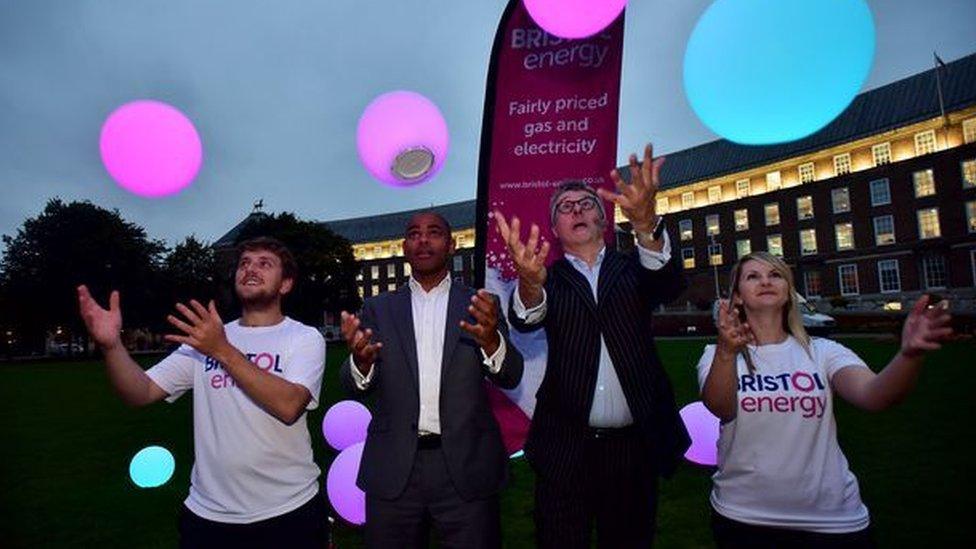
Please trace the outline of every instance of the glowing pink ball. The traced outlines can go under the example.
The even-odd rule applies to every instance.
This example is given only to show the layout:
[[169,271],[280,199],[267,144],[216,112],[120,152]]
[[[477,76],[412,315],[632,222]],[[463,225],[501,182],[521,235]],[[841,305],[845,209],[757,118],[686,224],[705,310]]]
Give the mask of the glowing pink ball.
[[358,402],[346,399],[335,404],[326,412],[322,423],[323,435],[330,446],[336,450],[341,451],[356,443],[366,441],[367,427],[371,420],[371,414],[365,406]]
[[141,100],[128,103],[115,110],[103,124],[100,136],[100,151],[103,164],[110,175],[120,186],[137,195],[150,198],[170,195],[178,192],[191,183],[199,171],[202,161],[202,147],[200,138],[191,121],[177,109],[165,103],[149,100]]
[[696,464],[713,466],[717,464],[717,446],[719,435],[719,419],[708,410],[701,401],[696,401],[683,407],[679,413],[692,439],[691,445],[684,455],[686,459]]
[[379,96],[368,105],[360,118],[357,129],[357,148],[360,159],[366,169],[373,177],[390,186],[403,187],[420,184],[432,178],[442,167],[448,151],[449,136],[446,122],[437,106],[424,96],[411,91],[394,91]]
[[341,517],[348,522],[355,525],[361,525],[365,523],[365,494],[356,484],[361,459],[365,442],[360,442],[345,448],[333,461],[328,472],[326,482],[327,493],[332,506]]
[[532,18],[542,29],[551,34],[562,38],[575,39],[588,37],[598,33],[611,24],[621,14],[628,0],[524,0],[525,7]]

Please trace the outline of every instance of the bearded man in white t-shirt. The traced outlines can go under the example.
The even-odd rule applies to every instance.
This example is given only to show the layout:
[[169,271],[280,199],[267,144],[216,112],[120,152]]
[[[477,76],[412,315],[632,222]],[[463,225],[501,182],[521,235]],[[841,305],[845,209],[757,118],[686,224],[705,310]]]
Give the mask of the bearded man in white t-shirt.
[[122,323],[119,292],[111,292],[108,311],[99,306],[84,285],[78,288],[80,313],[91,336],[104,354],[109,380],[123,401],[132,406],[143,406],[165,399],[170,403],[192,388],[193,396],[195,458],[189,494],[179,515],[180,547],[324,547],[328,537],[326,505],[319,493],[319,469],[314,460],[304,411],[317,407],[325,361],[325,341],[319,332],[282,314],[282,299],[292,290],[297,276],[297,264],[288,249],[274,238],[260,237],[240,244],[234,287],[242,307],[242,317],[224,325],[212,300],[206,307],[197,301],[175,305],[179,315],[169,315],[168,320],[180,333],[165,338],[182,346],[146,372],[130,357],[120,339]]

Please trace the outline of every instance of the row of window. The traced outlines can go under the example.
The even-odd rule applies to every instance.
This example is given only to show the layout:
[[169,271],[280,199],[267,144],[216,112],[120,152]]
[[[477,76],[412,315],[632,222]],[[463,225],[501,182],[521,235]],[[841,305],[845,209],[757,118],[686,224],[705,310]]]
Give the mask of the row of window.
[[[926,255],[921,258],[920,266],[924,290],[943,289],[947,286],[948,280],[946,265],[944,257],[940,255]],[[885,259],[877,261],[878,286],[881,293],[894,293],[901,292],[900,265],[898,259]],[[860,283],[856,264],[842,264],[837,267],[838,285],[841,296],[852,296],[860,294]],[[806,298],[817,298],[822,296],[823,283],[821,271],[811,270],[804,272],[803,281]]]
[[[941,237],[938,207],[917,210],[917,217],[919,240]],[[876,246],[882,246],[896,243],[895,227],[892,215],[883,215],[872,218]],[[841,222],[834,225],[834,243],[836,252],[854,249],[855,242],[852,222]],[[818,240],[815,228],[799,230],[800,255],[814,255],[818,253]],[[766,236],[766,250],[771,254],[783,256],[782,234],[771,234]],[[976,233],[976,201],[968,201],[965,205],[968,233]],[[709,265],[724,264],[721,243],[715,243],[708,246]],[[745,238],[736,241],[736,257],[740,258],[752,252],[751,239]],[[695,268],[695,253],[693,247],[685,247],[681,251],[684,268]]]
[[[920,156],[935,152],[938,146],[934,129],[914,134],[915,155]],[[890,141],[872,146],[872,155],[873,167],[892,163],[892,151]],[[833,173],[835,177],[851,173],[852,169],[851,153],[843,153],[833,157]],[[797,166],[798,181],[802,184],[816,181],[816,168],[812,161]],[[782,187],[782,173],[778,170],[765,174],[766,192],[778,190]],[[976,185],[976,160],[971,160],[963,163],[964,185]],[[746,177],[735,182],[735,198],[743,198],[752,195],[751,180]],[[963,122],[964,143],[976,142],[976,117]],[[707,187],[707,204],[714,204],[722,201],[722,185]],[[695,191],[686,191],[681,194],[680,202],[682,210],[695,208]],[[657,211],[661,213],[670,212],[670,197],[658,198]],[[930,194],[934,194],[934,181],[932,181]],[[927,177],[932,180],[931,169]],[[920,185],[917,181],[916,188]]]

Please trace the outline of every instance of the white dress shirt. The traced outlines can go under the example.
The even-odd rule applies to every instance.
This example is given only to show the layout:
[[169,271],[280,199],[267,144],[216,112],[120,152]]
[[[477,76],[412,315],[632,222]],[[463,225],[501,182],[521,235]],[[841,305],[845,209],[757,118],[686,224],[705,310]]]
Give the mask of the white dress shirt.
[[[448,273],[438,285],[427,291],[411,276],[408,283],[411,293],[411,305],[418,366],[419,398],[420,404],[418,424],[418,434],[440,434],[439,397],[447,312],[452,281]],[[506,352],[505,340],[499,331],[500,343],[498,348],[491,358],[481,349],[484,363],[493,375],[500,371]],[[371,365],[367,375],[363,375],[355,365],[351,354],[348,361],[355,383],[360,390],[367,389],[375,372]]]
[[[598,372],[593,401],[589,417],[589,426],[599,428],[617,428],[633,424],[633,417],[628,405],[621,385],[601,333],[600,339],[601,345]],[[606,250],[605,245],[600,251],[592,268],[582,259],[567,252],[564,257],[588,280],[595,303],[598,298],[597,286],[599,278],[599,273]],[[663,236],[663,246],[660,253],[637,245],[639,260],[643,267],[650,270],[660,270],[671,258],[671,247],[666,231]],[[544,288],[542,303],[528,310],[520,299],[517,283],[513,299],[513,307],[517,316],[527,324],[537,324],[545,318],[547,300]]]

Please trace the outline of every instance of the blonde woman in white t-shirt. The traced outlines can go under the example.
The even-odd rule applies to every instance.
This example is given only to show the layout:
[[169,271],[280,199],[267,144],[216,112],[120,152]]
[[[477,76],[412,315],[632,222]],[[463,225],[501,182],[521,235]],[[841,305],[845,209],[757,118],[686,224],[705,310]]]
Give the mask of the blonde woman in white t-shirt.
[[940,342],[951,336],[950,317],[943,301],[930,307],[929,296],[922,296],[914,305],[903,328],[900,351],[877,375],[849,349],[828,339],[810,338],[803,327],[791,271],[781,258],[760,251],[743,257],[733,269],[730,300],[721,302],[718,321],[718,344],[707,346],[697,368],[704,405],[722,421],[716,470],[710,499],[713,509],[713,531],[718,548],[807,547],[874,547],[869,531],[869,513],[860,498],[858,485],[837,442],[832,398],[835,393],[859,408],[872,411],[884,410],[903,399],[914,387],[925,352],[940,348]]

